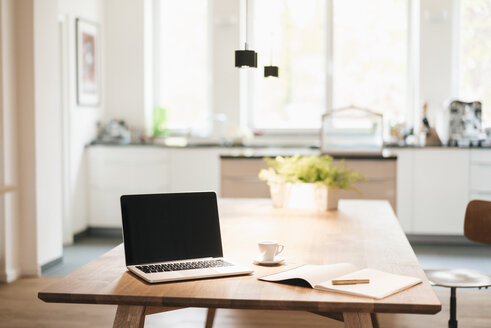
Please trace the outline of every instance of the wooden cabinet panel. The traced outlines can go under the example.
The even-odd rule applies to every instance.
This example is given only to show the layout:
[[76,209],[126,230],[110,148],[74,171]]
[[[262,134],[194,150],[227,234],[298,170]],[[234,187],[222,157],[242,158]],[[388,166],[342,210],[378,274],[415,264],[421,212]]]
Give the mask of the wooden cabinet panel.
[[[354,184],[361,192],[343,190],[339,194],[341,199],[384,199],[389,201],[395,210],[396,204],[396,160],[346,160],[345,162],[348,167],[357,170],[366,176],[369,181],[362,181]],[[260,169],[268,167],[262,159],[256,159],[226,158],[221,160],[221,183],[222,197],[270,198],[269,188],[265,182],[260,180],[257,176]]]
[[[339,191],[339,199],[377,199],[388,200],[395,212],[397,207],[396,194],[396,186],[397,164],[397,160],[379,160],[349,159],[345,161],[347,167],[356,170],[362,174],[367,178],[367,181],[360,181],[354,184],[354,185],[361,193],[351,190],[343,190]],[[335,164],[340,163],[336,159]]]
[[258,174],[261,169],[267,167],[266,163],[261,159],[222,158],[220,162],[221,180],[221,197],[242,198],[266,198],[270,197],[269,188],[266,182],[259,179]]

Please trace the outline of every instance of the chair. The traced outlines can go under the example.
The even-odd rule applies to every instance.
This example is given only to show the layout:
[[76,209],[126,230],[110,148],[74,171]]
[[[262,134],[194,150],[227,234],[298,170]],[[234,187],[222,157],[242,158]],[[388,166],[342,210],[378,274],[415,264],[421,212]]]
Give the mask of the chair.
[[[474,270],[458,269],[452,270],[424,270],[430,282],[435,286],[447,287],[451,289],[450,304],[450,318],[448,324],[449,328],[457,328],[456,311],[456,288],[488,288],[491,284],[491,276]],[[464,225],[464,234],[466,238],[472,241],[487,244],[491,244],[491,201],[472,200],[468,205],[466,209]]]

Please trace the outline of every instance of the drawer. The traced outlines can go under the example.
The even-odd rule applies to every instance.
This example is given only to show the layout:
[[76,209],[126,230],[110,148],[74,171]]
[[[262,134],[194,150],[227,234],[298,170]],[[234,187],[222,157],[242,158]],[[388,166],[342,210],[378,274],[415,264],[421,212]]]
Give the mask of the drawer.
[[226,177],[257,177],[260,170],[268,167],[266,163],[261,159],[221,159],[221,173],[222,179]]
[[163,184],[169,184],[168,173],[170,169],[166,163],[162,163],[158,165],[154,163],[149,163],[142,160],[141,162],[137,164],[121,163],[115,164],[110,168],[102,166],[90,166],[90,186],[103,188],[114,189],[126,188],[130,186],[137,189],[142,188],[148,188],[152,189]]
[[269,187],[266,182],[261,180],[258,178],[226,178],[222,179],[221,186],[221,197],[240,198],[269,198],[270,196]]
[[469,201],[472,200],[480,200],[491,201],[491,191],[487,191],[489,192],[475,192],[471,193]]
[[474,149],[470,151],[470,155],[471,163],[478,162],[484,162],[491,163],[491,150],[489,149],[483,149],[477,150],[479,149]]
[[487,191],[491,192],[491,162],[481,162],[479,163],[472,163],[470,167],[470,186],[471,192],[476,191]]
[[157,163],[168,162],[170,157],[169,151],[164,149],[159,149],[158,147],[132,146],[97,146],[93,147],[89,147],[89,161],[96,163],[99,165],[110,166],[122,163],[132,164],[133,163],[140,163],[143,161],[150,163]]
[[[345,163],[348,168],[353,169],[359,172],[363,175],[370,180],[376,180],[380,181],[387,180],[396,180],[396,174],[397,160],[345,160]],[[335,160],[334,163],[339,164],[340,160]]]
[[338,193],[340,199],[363,199],[384,200],[388,200],[395,212],[396,210],[396,184],[395,180],[376,181],[372,180],[373,181],[363,181],[355,183],[354,186],[361,192],[359,193],[353,190],[340,190]]
[[137,188],[133,187],[128,187],[119,189],[99,188],[91,188],[89,195],[89,216],[88,225],[91,227],[121,227],[121,214],[120,199],[121,195],[127,194],[150,193],[160,193],[169,191],[169,187],[162,185],[163,186],[148,187],[150,186]]

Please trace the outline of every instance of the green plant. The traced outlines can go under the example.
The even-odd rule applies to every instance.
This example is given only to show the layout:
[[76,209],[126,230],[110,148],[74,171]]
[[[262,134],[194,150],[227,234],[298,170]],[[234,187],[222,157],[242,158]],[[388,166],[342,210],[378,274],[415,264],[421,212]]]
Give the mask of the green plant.
[[297,155],[290,157],[263,158],[270,168],[259,171],[259,178],[268,182],[268,184],[275,183],[298,183],[316,183],[325,185],[331,188],[350,189],[358,191],[352,184],[360,180],[367,180],[364,176],[355,170],[348,168],[343,160],[337,165],[333,163],[333,158],[327,155],[315,156],[302,156]]

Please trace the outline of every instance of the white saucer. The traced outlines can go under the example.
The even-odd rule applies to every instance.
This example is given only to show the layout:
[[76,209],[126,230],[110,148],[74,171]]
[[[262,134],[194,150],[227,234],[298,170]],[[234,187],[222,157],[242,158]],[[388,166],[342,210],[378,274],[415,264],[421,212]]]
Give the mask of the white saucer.
[[259,265],[275,265],[282,264],[286,259],[286,257],[280,256],[276,256],[274,260],[270,261],[261,260],[263,259],[259,256],[257,256],[253,259],[253,263]]

